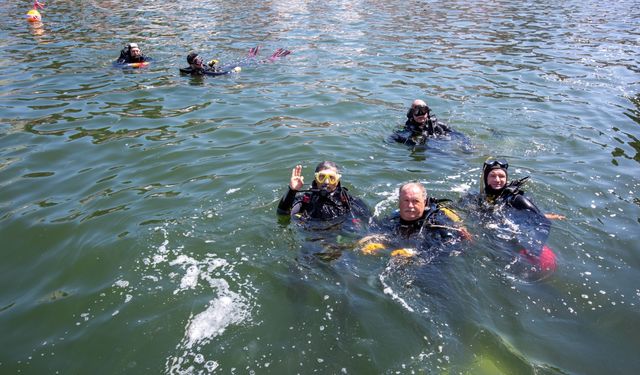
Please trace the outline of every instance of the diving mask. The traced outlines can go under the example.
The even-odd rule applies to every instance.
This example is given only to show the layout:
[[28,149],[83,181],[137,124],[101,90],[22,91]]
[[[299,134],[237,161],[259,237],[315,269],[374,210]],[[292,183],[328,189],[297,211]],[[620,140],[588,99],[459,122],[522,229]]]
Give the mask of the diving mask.
[[341,175],[337,173],[327,172],[316,172],[315,175],[315,181],[319,184],[323,184],[336,185],[339,181],[341,177]]
[[423,116],[428,113],[428,107],[426,106],[415,106],[412,108],[412,112],[413,116]]
[[494,169],[492,168],[498,167],[502,169],[508,169],[508,165],[509,166],[507,161],[502,159],[491,159],[486,161],[485,160],[484,166],[485,164],[485,168],[489,168]]

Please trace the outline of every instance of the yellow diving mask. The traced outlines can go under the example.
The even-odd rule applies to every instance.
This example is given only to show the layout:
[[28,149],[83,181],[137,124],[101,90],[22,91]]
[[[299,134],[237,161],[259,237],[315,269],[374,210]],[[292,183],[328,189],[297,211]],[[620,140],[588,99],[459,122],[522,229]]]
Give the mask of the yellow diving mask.
[[326,183],[330,185],[335,185],[340,181],[341,175],[337,173],[322,171],[324,172],[316,172],[315,175],[315,180],[318,184],[322,184]]

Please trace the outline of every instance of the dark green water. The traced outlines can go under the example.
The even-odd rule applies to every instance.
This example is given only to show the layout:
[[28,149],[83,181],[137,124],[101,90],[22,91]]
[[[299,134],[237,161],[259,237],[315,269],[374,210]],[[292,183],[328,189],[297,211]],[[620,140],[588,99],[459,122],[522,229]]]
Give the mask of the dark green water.
[[[0,256],[0,374],[291,373],[635,374],[640,366],[640,248],[638,244],[640,219],[640,38],[638,2],[553,1],[326,1],[322,2],[58,1],[46,5],[41,26],[30,25],[23,19],[30,2],[0,1]],[[335,261],[309,264],[295,260],[312,246],[309,233],[277,223],[274,211],[294,165],[302,162],[308,182],[315,163],[328,158],[343,166],[344,184],[383,215],[391,211],[398,184],[414,178],[425,182],[432,196],[456,199],[467,191],[478,191],[479,166],[489,154],[509,158],[512,177],[533,176],[526,189],[542,210],[567,215],[567,220],[554,222],[549,244],[558,254],[558,272],[539,282],[528,282],[505,269],[483,227],[469,223],[477,238],[462,255],[437,265],[398,264],[348,250],[354,237],[340,237],[345,253]],[[472,147],[453,142],[433,142],[420,151],[385,142],[414,98],[425,98],[439,118],[469,137]],[[177,74],[190,49],[225,62],[242,55],[255,44],[263,45],[263,56],[281,46],[294,53],[276,64],[248,67],[236,75],[199,79]],[[125,71],[110,66],[124,44],[134,39],[155,61],[148,69]]]

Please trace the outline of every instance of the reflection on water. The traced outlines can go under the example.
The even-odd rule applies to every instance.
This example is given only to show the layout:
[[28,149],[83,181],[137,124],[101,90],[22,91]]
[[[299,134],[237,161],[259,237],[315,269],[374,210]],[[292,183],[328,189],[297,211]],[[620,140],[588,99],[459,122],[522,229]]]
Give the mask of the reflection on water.
[[[632,134],[623,131],[617,127],[611,128],[616,132],[620,132],[630,140],[626,144],[632,148],[636,155],[631,156],[626,153],[624,149],[620,147],[616,147],[612,153],[614,157],[613,164],[618,165],[616,158],[621,157],[632,159],[640,163],[640,142],[637,137]],[[625,112],[625,115],[635,122],[640,126],[640,95],[636,95],[633,97],[628,98],[636,107]],[[615,138],[619,143],[624,144],[626,141]]]
[[[639,40],[637,3],[623,0],[604,7],[587,2],[429,2],[367,1],[205,3],[108,0],[48,3],[41,24],[24,23],[25,4],[3,3],[0,73],[0,234],[4,244],[0,309],[1,346],[0,373],[83,373],[98,367],[105,373],[433,373],[634,373],[640,364],[634,351],[640,344],[628,322],[638,321],[638,227],[640,220],[637,171],[640,158]],[[568,220],[554,223],[547,242],[558,255],[558,272],[542,280],[528,279],[515,269],[513,247],[468,215],[468,226],[477,238],[462,253],[439,262],[391,260],[384,256],[362,256],[353,245],[367,230],[326,233],[278,224],[274,211],[293,166],[330,158],[344,167],[353,194],[363,198],[379,216],[394,209],[398,184],[411,180],[423,181],[432,196],[456,201],[462,193],[477,191],[479,168],[488,155],[504,156],[515,166],[513,175],[532,175],[527,188],[543,211],[564,214]],[[441,119],[463,134],[465,139],[433,142],[414,150],[384,140],[404,122],[407,105],[415,98],[424,98]],[[251,66],[234,75],[196,79],[177,74],[192,49],[222,61],[231,61],[258,44],[267,52],[283,46],[294,53],[274,63]],[[155,62],[145,69],[123,70],[111,66],[123,45],[134,40]]]

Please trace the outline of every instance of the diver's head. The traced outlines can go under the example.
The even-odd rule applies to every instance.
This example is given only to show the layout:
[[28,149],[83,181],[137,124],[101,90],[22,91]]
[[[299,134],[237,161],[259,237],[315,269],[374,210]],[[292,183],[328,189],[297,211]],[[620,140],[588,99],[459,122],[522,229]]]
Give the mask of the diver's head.
[[340,180],[341,176],[339,173],[339,169],[337,165],[333,162],[329,161],[323,161],[316,166],[315,173],[314,183],[313,181],[312,187],[320,189],[321,193],[323,191],[330,193],[336,190],[340,184]]
[[201,69],[203,64],[203,61],[201,57],[196,52],[192,52],[188,54],[186,59],[189,65],[192,69]]
[[128,44],[127,45],[128,53],[130,57],[136,59],[140,58],[142,54],[140,49],[137,43],[130,43]]
[[508,180],[508,164],[506,160],[500,159],[488,159],[483,166],[483,179],[484,189],[487,194],[492,195],[500,193],[506,185]]
[[408,182],[399,187],[399,203],[400,217],[406,221],[412,221],[420,219],[423,216],[426,205],[427,196],[427,192],[424,186],[419,182]]
[[425,123],[429,116],[430,109],[424,100],[417,99],[413,101],[413,102],[407,113],[407,116],[409,119],[421,124]]

